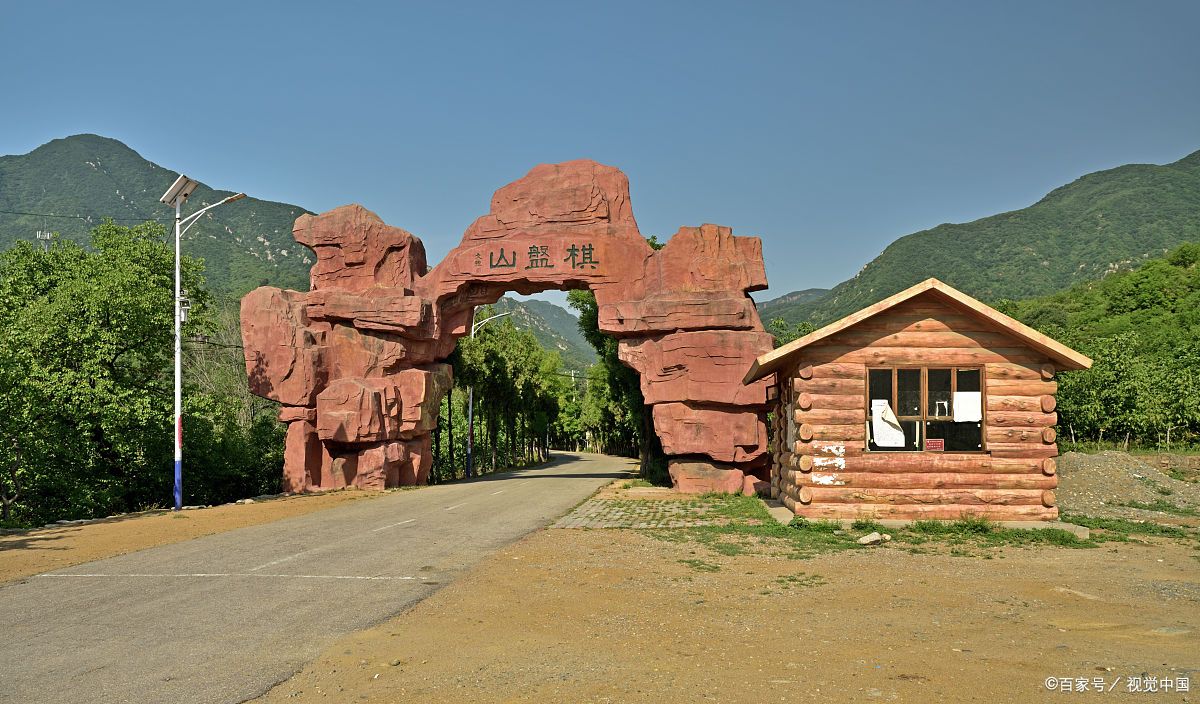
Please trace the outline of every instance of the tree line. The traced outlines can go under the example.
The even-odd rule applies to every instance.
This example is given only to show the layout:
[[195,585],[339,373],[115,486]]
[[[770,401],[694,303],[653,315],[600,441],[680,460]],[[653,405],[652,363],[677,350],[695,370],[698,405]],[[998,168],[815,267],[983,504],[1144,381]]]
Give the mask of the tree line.
[[1001,301],[998,309],[1092,357],[1094,364],[1090,370],[1060,373],[1058,394],[1059,436],[1070,447],[1113,442],[1127,448],[1176,449],[1200,445],[1200,242],[1177,246],[1160,259],[1150,259],[1134,270],[1112,274],[1098,281],[1084,283],[1057,294],[1017,302]]
[[[91,230],[90,248],[59,239],[46,249],[23,241],[0,256],[0,524],[10,526],[36,525],[59,519],[96,517],[166,505],[171,492],[173,389],[173,249],[166,244],[166,228],[154,222],[127,228],[107,222]],[[272,405],[247,393],[240,350],[223,350],[214,356],[199,345],[188,345],[184,397],[185,495],[190,504],[211,504],[278,489],[284,436]],[[236,323],[205,290],[202,262],[185,256],[181,261],[183,287],[189,292],[193,313],[184,327],[185,335],[237,340]]]

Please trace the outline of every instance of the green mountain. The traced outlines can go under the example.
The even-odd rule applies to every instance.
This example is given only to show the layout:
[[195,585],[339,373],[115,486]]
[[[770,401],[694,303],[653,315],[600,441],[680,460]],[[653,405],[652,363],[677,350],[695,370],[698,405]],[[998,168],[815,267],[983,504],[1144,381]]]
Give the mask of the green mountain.
[[[171,227],[173,212],[157,200],[179,174],[150,162],[119,141],[89,134],[54,140],[24,155],[0,156],[0,250],[21,239],[33,240],[37,231],[47,229],[73,241],[86,241],[88,231],[108,216],[124,226],[154,219]],[[316,260],[310,251],[294,242],[290,234],[294,219],[307,211],[299,206],[249,198],[215,209],[201,218],[184,238],[183,251],[205,259],[209,285],[214,290],[240,295],[260,285],[270,285],[307,290],[309,266]],[[214,202],[232,193],[201,185],[189,199],[192,208]]]
[[779,316],[791,322],[808,321],[823,325],[932,276],[985,301],[1026,298],[1048,294],[1122,270],[1127,270],[1184,242],[1200,239],[1200,151],[1168,165],[1132,164],[1090,174],[1055,190],[1030,207],[962,224],[945,224],[897,239],[853,278],[838,285],[818,299],[777,306],[763,320]]
[[819,300],[829,293],[830,289],[812,288],[789,293],[774,299],[757,304],[760,317],[765,323],[775,318],[781,317],[788,318],[788,313],[793,307],[809,305]]
[[597,361],[595,350],[584,338],[579,328],[577,318],[561,307],[549,302],[533,299],[518,301],[504,296],[493,306],[497,313],[510,312],[510,316],[517,328],[530,330],[544,349],[559,351],[566,369],[580,371]]

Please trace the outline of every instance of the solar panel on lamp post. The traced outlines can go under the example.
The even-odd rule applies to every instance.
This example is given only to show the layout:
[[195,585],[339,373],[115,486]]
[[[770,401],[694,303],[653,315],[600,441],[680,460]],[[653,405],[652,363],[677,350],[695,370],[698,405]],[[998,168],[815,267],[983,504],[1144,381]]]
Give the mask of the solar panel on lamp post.
[[182,509],[182,457],[181,360],[181,340],[182,324],[190,304],[181,288],[180,251],[181,236],[206,212],[218,206],[245,198],[245,193],[237,193],[200,209],[185,218],[181,218],[181,208],[200,183],[181,174],[159,200],[163,203],[174,208],[174,242],[175,246],[174,267],[174,472],[173,498],[175,511]]

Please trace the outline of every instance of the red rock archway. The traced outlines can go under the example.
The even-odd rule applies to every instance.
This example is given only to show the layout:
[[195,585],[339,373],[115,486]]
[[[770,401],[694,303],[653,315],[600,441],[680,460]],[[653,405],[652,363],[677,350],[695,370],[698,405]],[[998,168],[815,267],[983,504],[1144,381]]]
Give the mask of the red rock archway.
[[430,440],[441,399],[451,383],[451,368],[442,362],[468,329],[475,306],[496,302],[507,290],[529,294],[549,289],[589,288],[597,296],[600,329],[617,338],[620,360],[640,373],[641,387],[677,487],[684,490],[741,490],[744,474],[759,473],[767,461],[765,413],[769,379],[745,387],[740,381],[753,360],[773,345],[747,292],[767,288],[759,238],[733,236],[729,228],[712,225],[681,228],[659,252],[648,246],[634,221],[626,175],[615,168],[584,160],[535,167],[527,176],[495,192],[489,213],[475,221],[445,260],[428,272],[421,240],[355,204],[296,220],[294,239],[316,252],[309,293],[262,287],[242,299],[242,329],[251,392],[283,403],[279,419],[287,424],[284,490],[297,491],[353,486],[379,488],[426,482],[432,462]]

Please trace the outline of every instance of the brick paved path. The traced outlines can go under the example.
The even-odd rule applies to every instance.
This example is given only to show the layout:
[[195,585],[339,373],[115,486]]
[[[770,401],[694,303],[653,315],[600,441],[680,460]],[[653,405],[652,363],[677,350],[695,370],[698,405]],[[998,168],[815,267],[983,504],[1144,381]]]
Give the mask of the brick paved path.
[[645,500],[637,501],[593,498],[585,502],[554,524],[552,528],[677,528],[709,525],[713,521],[703,518],[709,507],[698,502],[667,500]]

